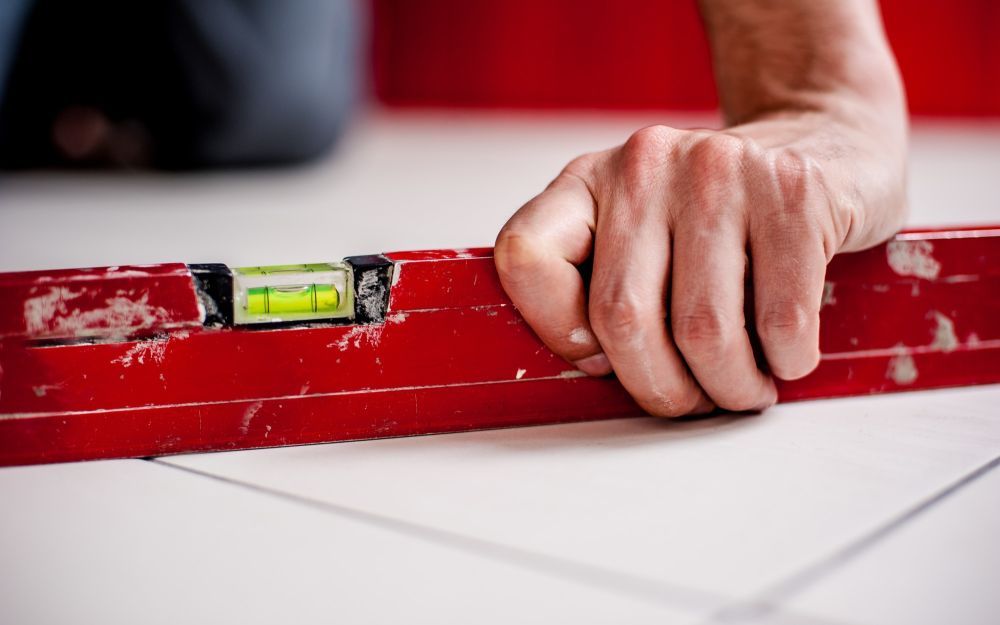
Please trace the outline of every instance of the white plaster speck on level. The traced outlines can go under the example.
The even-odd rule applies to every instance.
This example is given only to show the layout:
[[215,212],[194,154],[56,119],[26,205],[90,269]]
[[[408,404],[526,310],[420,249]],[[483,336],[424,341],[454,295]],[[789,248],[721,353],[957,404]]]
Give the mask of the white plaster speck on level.
[[328,348],[336,347],[341,351],[346,351],[351,345],[355,348],[360,348],[362,340],[365,339],[373,346],[377,346],[380,341],[383,329],[383,325],[355,325],[340,340],[326,344]]
[[170,320],[170,313],[162,307],[149,305],[148,300],[149,294],[145,293],[137,300],[124,297],[113,297],[106,299],[104,306],[84,311],[68,308],[67,302],[82,296],[84,291],[72,291],[64,287],[52,287],[47,294],[26,299],[24,303],[24,319],[28,334],[51,335],[84,336],[96,330],[108,330],[126,333],[137,330],[155,327]]
[[254,418],[263,405],[263,401],[256,401],[248,407],[244,413],[241,423],[240,430],[243,435],[247,434],[251,423]]
[[835,283],[827,281],[824,284],[823,292],[821,300],[821,308],[831,305],[836,305],[837,300],[834,294],[835,288]]
[[54,319],[61,314],[65,315],[68,311],[66,302],[77,298],[83,295],[83,291],[73,291],[65,287],[51,287],[48,293],[26,299],[24,303],[23,315],[26,329],[29,334],[36,334],[48,331]]
[[162,363],[165,357],[166,348],[169,341],[168,339],[154,339],[138,342],[124,354],[118,358],[112,360],[111,362],[120,364],[126,368],[130,367],[135,361],[143,365],[147,357],[153,362]]
[[888,263],[891,269],[900,276],[912,276],[932,280],[937,278],[941,270],[941,264],[932,256],[933,244],[929,241],[921,241],[896,240],[888,242],[886,250]]
[[356,298],[359,304],[364,310],[369,319],[380,319],[382,316],[381,304],[385,297],[385,287],[379,279],[378,273],[371,271],[364,274],[358,284]]
[[938,311],[932,311],[933,316],[937,324],[935,330],[934,339],[930,346],[938,349],[943,352],[950,352],[956,349],[959,344],[956,334],[953,320]]
[[909,385],[916,381],[919,374],[912,356],[905,346],[901,344],[896,347],[898,351],[897,355],[890,360],[886,375],[886,377],[899,385]]
[[146,277],[151,276],[149,272],[139,270],[131,269],[124,270],[116,268],[112,271],[110,267],[105,273],[103,277],[106,278],[116,278],[139,277]]
[[389,315],[386,320],[391,323],[401,323],[407,319],[408,313],[400,311]]
[[62,387],[62,384],[45,384],[41,385],[33,386],[32,390],[35,396],[40,398],[46,396],[49,391],[57,390]]

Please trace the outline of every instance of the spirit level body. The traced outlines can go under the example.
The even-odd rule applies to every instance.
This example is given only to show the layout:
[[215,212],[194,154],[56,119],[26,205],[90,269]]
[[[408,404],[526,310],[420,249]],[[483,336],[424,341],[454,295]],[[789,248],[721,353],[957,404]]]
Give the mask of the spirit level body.
[[[0,274],[0,464],[19,464],[312,443],[629,416],[642,414],[615,378],[588,378],[544,347],[505,296],[495,272],[491,249],[395,253],[347,259],[339,309],[351,297],[351,315],[293,322],[236,323],[238,271],[219,265],[168,265]],[[886,244],[863,252],[838,256],[830,265],[821,317],[821,365],[801,381],[779,383],[780,401],[995,382],[1000,381],[1000,228],[905,232]]]

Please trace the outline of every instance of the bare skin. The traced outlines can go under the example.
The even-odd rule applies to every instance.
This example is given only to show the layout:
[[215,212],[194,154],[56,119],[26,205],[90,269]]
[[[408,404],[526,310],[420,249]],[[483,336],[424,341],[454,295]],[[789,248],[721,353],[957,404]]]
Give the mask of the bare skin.
[[[864,249],[885,240],[902,225],[905,215],[905,165],[907,121],[902,85],[884,36],[875,0],[699,0],[712,48],[717,81],[728,128],[717,131],[648,127],[635,132],[623,145],[574,159],[545,190],[519,210],[502,229],[496,243],[496,262],[504,288],[537,335],[554,351],[590,375],[615,374],[640,405],[652,415],[671,416],[711,411],[715,406],[731,410],[762,410],[777,401],[774,378],[795,379],[810,373],[819,363],[819,313],[826,265],[836,253]],[[746,329],[743,284],[750,278],[754,296],[753,324],[760,337],[768,373],[757,367]],[[593,257],[593,274],[588,296],[576,266]]]

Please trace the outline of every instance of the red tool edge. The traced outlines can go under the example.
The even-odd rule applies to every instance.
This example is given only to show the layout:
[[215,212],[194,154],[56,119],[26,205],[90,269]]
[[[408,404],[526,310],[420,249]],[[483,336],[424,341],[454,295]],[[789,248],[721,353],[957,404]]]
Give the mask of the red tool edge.
[[[502,291],[489,249],[389,253],[391,283],[385,317],[375,323],[254,329],[206,326],[207,304],[188,265],[176,264],[0,274],[0,466],[280,446],[635,416],[642,414],[615,378],[588,378],[548,350],[535,336]],[[996,227],[909,231],[874,249],[837,256],[828,267],[821,319],[821,364],[801,380],[779,383],[780,402],[1000,382],[1000,228]]]

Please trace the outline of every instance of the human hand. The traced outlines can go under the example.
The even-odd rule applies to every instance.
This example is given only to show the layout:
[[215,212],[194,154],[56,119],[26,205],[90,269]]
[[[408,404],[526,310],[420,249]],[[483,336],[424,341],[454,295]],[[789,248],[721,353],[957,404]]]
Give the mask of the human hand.
[[[514,214],[497,237],[495,257],[502,284],[524,318],[549,348],[592,376],[614,373],[642,408],[654,415],[670,416],[711,411],[714,406],[734,410],[761,410],[777,401],[773,378],[794,379],[808,374],[819,362],[819,316],[826,264],[837,252],[859,250],[883,241],[901,225],[905,211],[905,141],[887,142],[864,126],[842,122],[850,117],[813,111],[771,115],[724,131],[681,130],[658,125],[637,131],[621,147],[582,156],[572,161],[546,189]],[[746,327],[751,320],[760,340],[769,373],[758,368]],[[750,321],[744,315],[744,280],[752,281],[753,303]],[[592,256],[593,272],[588,290],[577,267]]]

